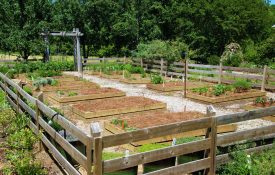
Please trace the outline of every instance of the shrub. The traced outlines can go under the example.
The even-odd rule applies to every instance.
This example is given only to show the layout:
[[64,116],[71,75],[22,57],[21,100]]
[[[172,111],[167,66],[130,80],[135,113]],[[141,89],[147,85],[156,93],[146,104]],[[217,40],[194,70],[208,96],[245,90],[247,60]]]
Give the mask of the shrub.
[[194,88],[193,87],[192,92],[202,94],[207,93],[209,89],[206,87],[203,87],[199,88]]
[[223,84],[217,84],[219,85],[215,85],[213,88],[213,93],[215,96],[219,96],[223,94],[227,91],[230,91],[231,90],[231,86],[221,85]]
[[152,74],[151,77],[151,82],[154,84],[159,84],[164,83],[164,78],[163,80],[162,76],[154,74]]
[[234,87],[236,92],[240,93],[241,92],[246,91],[252,88],[250,87],[252,86],[251,83],[245,80],[239,80],[237,81],[233,84],[233,88]]
[[35,136],[31,130],[27,128],[25,128],[18,131],[17,131],[9,136],[7,140],[8,145],[13,149],[24,149],[31,150],[33,147],[35,142],[39,141],[38,140],[37,136]]
[[211,65],[219,65],[220,61],[221,58],[219,56],[215,55],[211,55],[211,56],[207,58],[208,63]]
[[25,87],[24,85],[23,90],[29,94],[29,95],[33,95],[32,89],[30,87],[26,86]]

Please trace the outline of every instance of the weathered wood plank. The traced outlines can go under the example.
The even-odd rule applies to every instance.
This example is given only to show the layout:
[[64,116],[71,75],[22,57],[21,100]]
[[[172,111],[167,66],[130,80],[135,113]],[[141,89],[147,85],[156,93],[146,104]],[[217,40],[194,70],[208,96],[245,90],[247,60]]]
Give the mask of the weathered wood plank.
[[194,67],[203,68],[207,68],[218,69],[219,67],[220,66],[210,65],[196,64],[188,64],[188,67]]
[[131,132],[114,135],[104,136],[103,139],[103,147],[106,148],[108,147],[120,145],[138,141],[150,139],[173,134],[185,132],[198,129],[206,128],[210,126],[211,122],[211,118],[207,117],[208,118],[203,118],[201,119],[182,122],[171,124],[153,127],[142,129],[141,129]]
[[75,159],[78,163],[86,168],[87,168],[86,165],[87,158],[73,146],[64,138],[58,133],[50,126],[40,117],[39,118],[39,123],[42,128],[60,145],[65,151]]
[[256,80],[262,80],[263,76],[261,75],[245,74],[230,72],[232,73],[227,72],[223,72],[223,75],[228,76],[234,77],[237,78],[253,79]]
[[210,158],[205,158],[207,159],[203,159],[195,161],[194,161],[187,163],[176,166],[171,167],[156,171],[150,173],[146,173],[146,175],[169,175],[182,174],[186,174],[190,173],[204,169],[208,168],[210,165]]
[[247,140],[252,139],[255,137],[265,136],[266,135],[270,134],[275,133],[275,124],[272,125],[268,126],[266,126],[262,127],[248,130],[236,132],[224,134],[220,136],[218,136],[217,143],[218,146],[225,144],[227,144],[243,140]]
[[53,156],[66,171],[71,175],[82,175],[73,167],[74,166],[70,164],[62,155],[51,143],[46,137],[43,133],[41,139],[42,141],[46,146],[49,150],[49,151]]
[[260,118],[267,116],[270,116],[275,114],[275,107],[270,107],[266,108],[260,109],[250,111],[234,113],[232,114],[228,114],[222,115],[218,117],[217,118],[217,123],[218,125],[222,125],[226,124],[239,122],[249,120]]
[[[65,129],[71,133],[73,135],[77,137],[80,141],[86,145],[88,145],[87,144],[89,140],[91,138],[80,129],[78,128],[72,123],[66,119],[62,116],[61,115],[57,115],[53,120],[59,124]],[[41,111],[42,112],[48,116],[50,117],[56,114],[56,112],[52,109],[47,106],[43,103],[39,101],[37,102],[38,106]]]
[[217,75],[218,73],[218,71],[212,71],[202,70],[192,69],[188,69],[188,72],[194,73],[207,74],[212,74],[210,75],[215,74]]
[[182,155],[199,151],[210,148],[210,139],[207,139],[203,140],[187,143],[165,148],[152,151],[131,155],[129,157],[125,158],[126,157],[105,161],[104,162],[104,171],[105,173],[109,172],[113,172],[119,170],[128,168],[136,166],[140,164],[143,164],[152,162],[169,158]]

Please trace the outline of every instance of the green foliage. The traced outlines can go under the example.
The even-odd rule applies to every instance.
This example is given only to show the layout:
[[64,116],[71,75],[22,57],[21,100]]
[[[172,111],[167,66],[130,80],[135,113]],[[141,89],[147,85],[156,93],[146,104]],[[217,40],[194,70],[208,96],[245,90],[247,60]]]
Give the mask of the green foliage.
[[257,97],[255,101],[255,104],[263,104],[264,105],[267,101],[267,99],[262,97]]
[[122,157],[124,156],[124,154],[119,152],[106,152],[104,151],[102,156],[103,158],[103,160],[109,160]]
[[212,55],[207,58],[207,62],[211,65],[219,65],[220,61],[221,58],[219,56],[215,55]]
[[218,84],[217,86],[216,84],[213,88],[213,93],[215,96],[219,96],[223,94],[227,91],[231,91],[232,87],[231,89],[231,86],[224,85],[222,84]]
[[157,74],[151,74],[151,83],[155,84],[159,84],[164,83],[164,80],[162,76]]
[[38,140],[37,136],[35,136],[31,130],[26,128],[22,128],[24,129],[19,130],[14,133],[10,134],[7,140],[7,142],[10,148],[15,149],[22,149],[29,150],[33,149],[34,143],[36,143]]
[[169,41],[153,40],[153,41],[146,43],[141,43],[137,46],[137,50],[135,54],[135,56],[139,58],[154,59],[160,59],[162,58],[167,61],[172,62],[177,60],[177,61],[181,59],[181,55],[180,55],[183,50],[187,50],[187,45],[177,40],[178,41]]
[[32,84],[34,84],[32,85],[38,88],[41,86],[49,85],[54,86],[56,86],[58,84],[57,80],[55,80],[51,78],[38,78],[34,80]]
[[23,150],[11,150],[6,153],[6,157],[12,165],[12,167],[5,167],[4,171],[4,174],[12,174],[14,173],[22,175],[44,175],[48,174],[46,170],[42,168],[41,164],[35,161],[31,152]]
[[176,142],[177,146],[178,144],[182,144],[191,142],[200,140],[203,138],[199,137],[186,137],[184,138],[180,138],[176,140]]
[[111,124],[118,126],[125,130],[125,131],[130,132],[136,130],[136,128],[130,127],[129,128],[128,123],[126,120],[116,119],[118,118],[113,118],[111,122]]
[[77,96],[79,94],[76,92],[68,92],[68,96],[70,97],[73,96]]
[[32,89],[30,87],[26,86],[25,87],[24,85],[23,90],[29,94],[29,95],[33,95]]
[[206,87],[201,87],[199,88],[194,88],[193,87],[192,92],[196,93],[201,94],[207,93],[209,89]]
[[4,110],[2,106],[1,105],[0,112],[0,136],[6,136],[8,132],[9,128],[12,124],[13,121],[16,117],[16,115],[14,111],[9,108],[4,108]]
[[138,147],[137,151],[141,153],[141,152],[145,152],[154,150],[168,147],[169,146],[171,145],[167,143],[153,143],[151,144],[146,144],[139,147]]
[[251,83],[245,80],[239,79],[241,80],[237,80],[237,81],[233,83],[233,87],[234,87],[236,92],[241,92],[246,91],[250,89],[251,89],[252,86]]

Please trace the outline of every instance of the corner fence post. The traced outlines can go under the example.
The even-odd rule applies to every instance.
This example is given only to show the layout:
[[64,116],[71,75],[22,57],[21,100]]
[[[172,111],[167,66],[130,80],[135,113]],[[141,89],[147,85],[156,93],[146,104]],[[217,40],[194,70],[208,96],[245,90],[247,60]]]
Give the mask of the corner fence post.
[[222,82],[222,70],[223,72],[222,67],[223,67],[222,62],[220,62],[219,67],[219,75],[218,84],[221,84]]
[[261,91],[265,91],[265,88],[267,76],[267,67],[265,64],[263,71],[263,79],[262,80]]
[[216,150],[217,132],[217,126],[216,117],[216,112],[215,108],[211,105],[209,106],[207,106],[206,113],[207,111],[206,115],[207,117],[211,117],[211,127],[206,130],[205,138],[210,138],[210,150],[205,150],[204,154],[204,158],[210,157],[211,160],[210,164],[210,168],[204,170],[204,175],[211,174],[209,175],[214,175],[216,170]]
[[93,175],[101,175],[103,174],[102,159],[102,154],[103,150],[102,139],[101,134],[102,130],[99,123],[97,122],[91,124],[91,134],[93,138],[93,149],[94,147],[93,154]]

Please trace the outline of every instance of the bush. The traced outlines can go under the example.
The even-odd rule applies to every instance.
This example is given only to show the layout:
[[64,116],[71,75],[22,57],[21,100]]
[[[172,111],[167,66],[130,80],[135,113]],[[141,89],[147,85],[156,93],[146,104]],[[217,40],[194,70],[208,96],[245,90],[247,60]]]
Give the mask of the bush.
[[154,74],[152,74],[151,77],[151,82],[154,84],[159,84],[164,83],[164,78],[163,80],[162,76]]
[[219,96],[223,94],[227,91],[230,91],[231,90],[231,86],[221,85],[223,84],[217,84],[219,85],[215,85],[213,88],[213,93],[215,96]]
[[220,61],[220,57],[216,55],[211,55],[211,56],[207,58],[208,63],[211,65],[219,65]]
[[239,93],[245,91],[249,90],[250,88],[251,90],[251,85],[252,87],[251,83],[245,80],[237,80],[233,85],[234,89],[235,87],[235,92]]
[[24,149],[31,150],[33,148],[34,144],[34,143],[38,141],[38,137],[33,134],[33,133],[30,129],[26,128],[25,128],[18,131],[17,131],[9,136],[7,140],[8,145],[13,149]]

